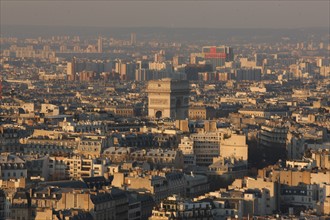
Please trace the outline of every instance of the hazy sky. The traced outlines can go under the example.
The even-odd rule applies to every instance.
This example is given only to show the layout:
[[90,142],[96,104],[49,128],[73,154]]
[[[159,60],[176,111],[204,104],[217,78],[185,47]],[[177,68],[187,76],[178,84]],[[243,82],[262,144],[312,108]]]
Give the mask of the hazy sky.
[[222,0],[204,1],[178,1],[174,0],[168,1],[159,1],[155,0],[143,1],[134,0],[128,1],[101,1],[87,0],[83,1],[73,0],[69,1],[65,0],[44,0],[34,1],[24,0],[20,1],[14,0],[0,0],[1,8],[0,19],[1,25],[55,25],[78,26],[134,27],[182,27],[233,28],[262,28],[266,27],[277,28],[318,27],[329,27],[330,14],[329,16],[330,4],[328,0],[318,1],[319,0],[287,1],[283,0],[273,1],[262,0],[256,1],[226,1]]

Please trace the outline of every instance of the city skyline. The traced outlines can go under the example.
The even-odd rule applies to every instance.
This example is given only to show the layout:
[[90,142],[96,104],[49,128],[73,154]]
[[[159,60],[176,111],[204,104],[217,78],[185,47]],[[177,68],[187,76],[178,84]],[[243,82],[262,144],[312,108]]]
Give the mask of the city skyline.
[[95,0],[0,0],[0,220],[172,220],[287,219],[298,220],[306,219],[321,220],[330,219],[330,37],[329,21],[330,1],[307,1],[191,0]]

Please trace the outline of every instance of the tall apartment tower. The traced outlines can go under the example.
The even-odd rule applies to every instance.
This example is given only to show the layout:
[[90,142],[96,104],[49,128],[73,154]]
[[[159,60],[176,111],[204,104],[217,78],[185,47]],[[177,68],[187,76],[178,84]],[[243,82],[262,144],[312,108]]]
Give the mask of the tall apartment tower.
[[157,63],[161,62],[164,62],[166,60],[165,55],[165,51],[164,50],[160,50],[159,52],[154,55],[154,62],[159,62]]
[[159,80],[152,80],[148,82],[147,90],[148,94],[148,116],[151,118],[166,118],[166,117],[179,120],[188,118],[189,96],[189,85],[188,81],[184,80],[175,80],[167,78]]
[[98,48],[98,53],[102,53],[103,51],[103,40],[101,36],[99,36],[98,41],[98,45],[97,50]]
[[225,46],[204,46],[202,49],[202,53],[204,57],[205,60],[212,64],[213,68],[216,69],[216,67],[220,67],[225,66],[225,62],[233,61],[234,59],[234,55],[233,50],[231,47]]
[[75,80],[76,70],[76,59],[77,58],[73,57],[72,61],[67,63],[67,78],[69,81],[73,81]]
[[136,45],[136,33],[131,33],[131,37],[130,42],[132,46]]
[[126,62],[119,59],[119,60],[116,61],[115,66],[115,70],[118,74],[119,73],[121,81],[122,80],[134,80],[135,78],[135,72],[136,64],[131,62]]

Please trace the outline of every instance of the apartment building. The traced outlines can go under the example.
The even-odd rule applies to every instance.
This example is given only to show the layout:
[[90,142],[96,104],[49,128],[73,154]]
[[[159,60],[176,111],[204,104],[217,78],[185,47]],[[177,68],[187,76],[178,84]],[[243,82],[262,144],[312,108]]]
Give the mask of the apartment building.
[[0,167],[1,179],[4,180],[14,179],[27,178],[27,170],[25,161],[19,157],[18,156],[6,153],[4,153],[0,155]]
[[220,142],[223,137],[223,133],[219,132],[204,132],[206,133],[200,132],[202,133],[195,133],[190,135],[190,138],[193,140],[194,144],[194,153],[196,156],[196,165],[203,166],[207,166],[213,163],[213,158],[220,156]]

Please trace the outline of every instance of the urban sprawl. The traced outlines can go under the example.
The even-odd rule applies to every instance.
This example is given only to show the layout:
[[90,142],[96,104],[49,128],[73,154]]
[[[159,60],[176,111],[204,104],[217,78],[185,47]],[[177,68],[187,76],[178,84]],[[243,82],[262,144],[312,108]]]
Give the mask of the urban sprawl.
[[1,75],[0,94],[0,219],[31,220],[74,220],[78,219],[117,220],[154,220],[187,219],[191,220],[250,219],[330,219],[330,46],[328,36],[312,36],[304,41],[283,36],[270,43],[239,41],[234,39],[230,42],[210,41],[183,42],[152,39],[144,40],[141,34],[128,32],[125,38],[117,38],[95,34],[91,37],[77,36],[58,36],[27,38],[0,37],[0,66]]

